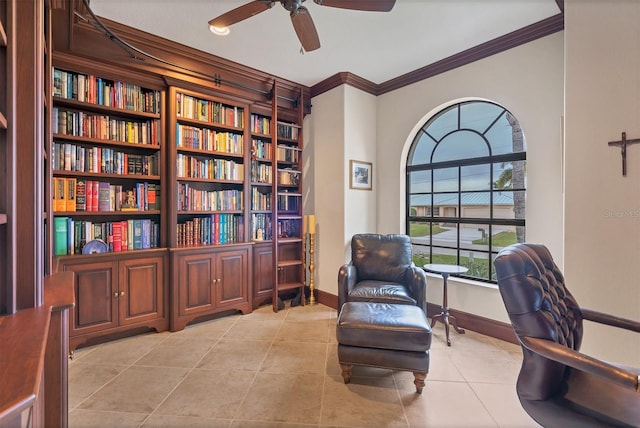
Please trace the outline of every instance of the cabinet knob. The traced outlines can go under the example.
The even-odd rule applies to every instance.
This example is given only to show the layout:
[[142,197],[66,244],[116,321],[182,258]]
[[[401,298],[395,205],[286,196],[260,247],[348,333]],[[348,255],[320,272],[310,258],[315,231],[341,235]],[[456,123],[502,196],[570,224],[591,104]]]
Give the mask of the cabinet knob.
[[119,294],[117,291],[113,293],[114,298],[115,297],[118,297],[119,295]]
[[121,294],[120,295],[121,297],[125,295],[125,292],[123,291],[119,293]]

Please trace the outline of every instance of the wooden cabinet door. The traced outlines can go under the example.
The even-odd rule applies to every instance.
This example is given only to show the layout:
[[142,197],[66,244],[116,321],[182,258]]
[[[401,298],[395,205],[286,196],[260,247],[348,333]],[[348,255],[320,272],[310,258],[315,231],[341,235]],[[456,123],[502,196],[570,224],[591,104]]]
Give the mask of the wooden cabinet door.
[[254,247],[253,258],[253,300],[254,308],[258,306],[265,301],[271,299],[273,286],[273,252],[271,242],[266,245],[257,245]]
[[70,335],[72,336],[118,327],[118,305],[119,293],[117,283],[117,261],[102,261],[104,262],[69,264],[64,264],[63,270],[75,271],[77,277],[75,289],[75,305],[71,311],[72,317]]
[[180,256],[178,262],[178,311],[180,316],[188,315],[193,313],[206,312],[210,311],[215,308],[214,281],[214,255],[210,254],[196,254]]
[[248,282],[247,265],[248,251],[244,249],[242,250],[236,250],[220,252],[216,254],[215,274],[214,278],[216,298],[216,303],[217,307],[237,304],[239,302],[248,302]]
[[120,325],[126,325],[165,317],[163,265],[163,257],[149,257],[137,259],[123,260],[119,261],[119,317]]

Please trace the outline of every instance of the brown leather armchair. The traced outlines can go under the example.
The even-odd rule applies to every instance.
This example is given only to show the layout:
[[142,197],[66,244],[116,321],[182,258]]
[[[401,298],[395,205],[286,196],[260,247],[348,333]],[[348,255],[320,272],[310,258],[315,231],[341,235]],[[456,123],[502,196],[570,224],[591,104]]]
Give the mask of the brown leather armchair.
[[342,266],[339,271],[338,278],[338,309],[342,308],[343,304],[349,301],[405,304],[418,306],[426,313],[426,276],[423,270],[414,265],[412,259],[412,246],[409,236],[398,234],[383,235],[379,234],[357,234],[352,237],[351,244],[351,262]]
[[640,426],[640,388],[639,381],[640,369],[627,367],[596,359],[579,351],[583,335],[583,319],[611,327],[640,332],[640,323],[603,313],[581,308],[565,285],[563,276],[546,247],[539,244],[524,243],[508,246],[501,250],[495,260],[498,286],[515,332],[523,350],[523,360],[516,387],[518,396],[525,411],[537,422],[545,427],[563,427]]

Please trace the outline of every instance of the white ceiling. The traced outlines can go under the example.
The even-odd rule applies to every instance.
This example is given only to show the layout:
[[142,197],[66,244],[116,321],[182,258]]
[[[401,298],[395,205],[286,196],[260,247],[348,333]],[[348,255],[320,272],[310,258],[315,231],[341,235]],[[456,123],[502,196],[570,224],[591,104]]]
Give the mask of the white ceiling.
[[289,13],[277,2],[271,9],[231,26],[231,34],[225,37],[215,36],[207,29],[209,20],[250,1],[248,0],[90,0],[91,9],[98,15],[195,48],[307,86],[312,86],[340,72],[349,72],[377,84],[384,82],[505,34],[554,15],[560,12],[555,0],[397,0],[393,10],[389,13],[356,11],[320,6],[311,0],[305,2],[319,34],[321,49],[301,54],[301,47],[291,24]]

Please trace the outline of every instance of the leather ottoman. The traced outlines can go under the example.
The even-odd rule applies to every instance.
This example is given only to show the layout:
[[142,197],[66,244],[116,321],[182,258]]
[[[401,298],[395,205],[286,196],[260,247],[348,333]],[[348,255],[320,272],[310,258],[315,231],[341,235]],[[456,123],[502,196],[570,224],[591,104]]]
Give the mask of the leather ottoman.
[[398,304],[363,302],[347,302],[342,307],[337,322],[336,333],[338,344],[338,357],[342,370],[342,375],[345,383],[351,382],[351,370],[354,365],[375,367],[413,372],[417,394],[422,392],[429,366],[429,351],[431,343],[431,328],[425,314],[418,306]]

